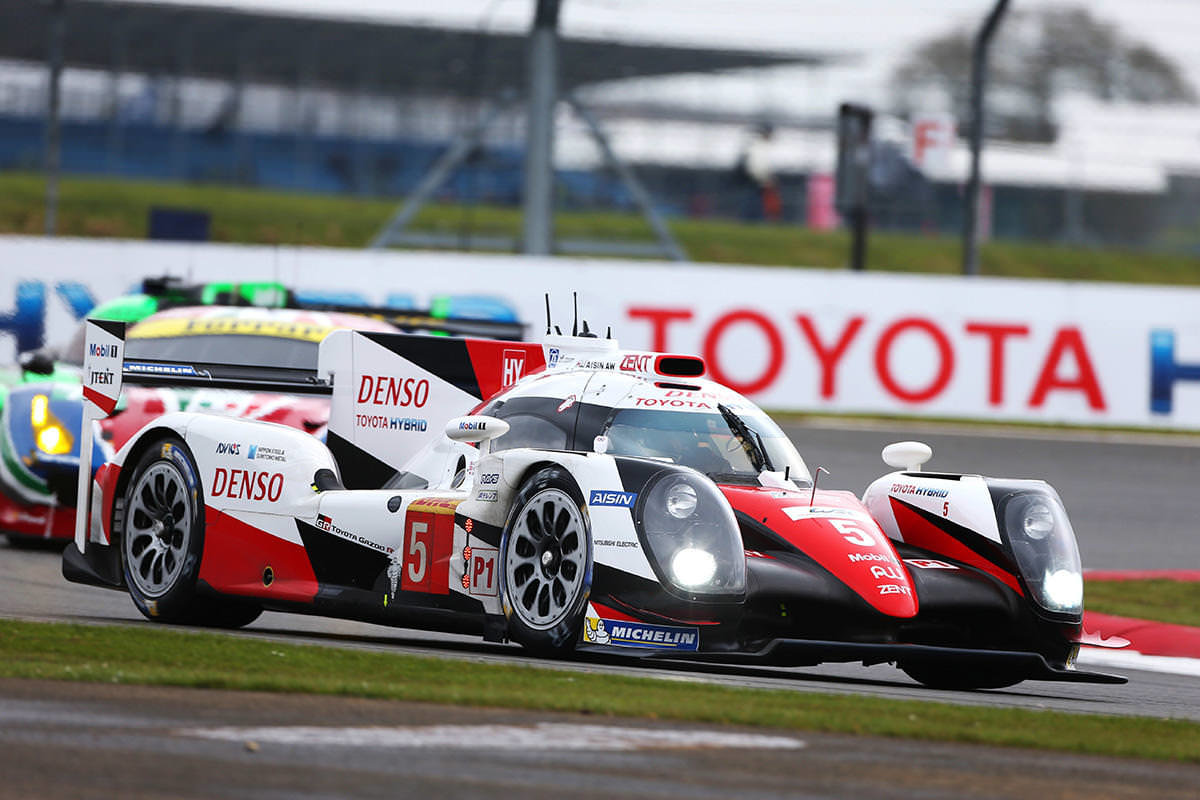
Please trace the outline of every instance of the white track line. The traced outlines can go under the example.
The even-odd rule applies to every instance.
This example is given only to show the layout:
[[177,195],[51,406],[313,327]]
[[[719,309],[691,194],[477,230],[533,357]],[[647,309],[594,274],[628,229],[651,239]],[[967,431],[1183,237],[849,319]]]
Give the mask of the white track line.
[[1116,669],[1131,669],[1186,676],[1200,677],[1200,658],[1175,657],[1146,655],[1134,650],[1082,647],[1077,660],[1080,665],[1098,666]]
[[699,748],[798,749],[805,746],[803,741],[793,737],[716,731],[711,730],[541,723],[532,725],[455,725],[384,727],[337,727],[301,726],[190,728],[177,730],[176,735],[221,741],[302,746],[365,748],[421,748],[492,749],[532,751],[548,750],[625,751],[648,749],[694,749]]

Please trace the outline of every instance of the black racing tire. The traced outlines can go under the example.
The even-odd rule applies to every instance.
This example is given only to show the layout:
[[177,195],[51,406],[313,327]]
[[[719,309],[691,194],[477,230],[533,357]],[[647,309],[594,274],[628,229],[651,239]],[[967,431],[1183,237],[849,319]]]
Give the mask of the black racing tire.
[[204,497],[195,461],[186,444],[177,437],[167,436],[154,442],[137,461],[127,484],[119,544],[125,584],[135,605],[147,618],[158,622],[232,628],[248,624],[262,612],[254,602],[198,596],[197,586],[204,541]]
[[561,467],[551,466],[540,470],[525,481],[515,497],[501,538],[500,555],[501,594],[510,638],[530,650],[543,655],[564,655],[572,651],[580,635],[591,587],[593,561],[590,520],[582,493],[569,473]]
[[936,689],[966,690],[1003,688],[1017,684],[1025,679],[1024,674],[1016,673],[1010,668],[992,667],[966,666],[933,661],[900,661],[897,666],[913,679],[927,688]]

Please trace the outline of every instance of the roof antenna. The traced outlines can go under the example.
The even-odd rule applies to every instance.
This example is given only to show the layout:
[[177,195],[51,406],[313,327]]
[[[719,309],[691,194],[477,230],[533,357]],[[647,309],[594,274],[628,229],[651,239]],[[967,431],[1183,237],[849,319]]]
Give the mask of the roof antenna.
[[612,339],[612,335],[611,326],[611,325],[607,326],[606,339]]
[[578,336],[578,305],[577,292],[573,292],[573,319],[572,336]]
[[546,318],[547,325],[546,330],[546,336],[551,335],[552,329],[549,293],[547,291],[545,294]]
[[582,328],[579,335],[586,338],[597,338],[596,334],[590,330],[586,318],[582,322]]
[[823,473],[829,476],[830,472],[819,465],[814,473],[812,489],[810,496],[810,508],[812,507],[815,499],[815,494],[820,475]]

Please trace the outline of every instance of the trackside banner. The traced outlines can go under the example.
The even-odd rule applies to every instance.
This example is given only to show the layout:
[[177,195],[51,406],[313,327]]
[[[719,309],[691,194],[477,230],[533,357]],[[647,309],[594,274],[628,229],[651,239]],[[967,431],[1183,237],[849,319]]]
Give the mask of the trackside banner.
[[308,295],[338,301],[427,303],[437,294],[468,302],[482,298],[515,311],[535,337],[544,325],[543,293],[551,292],[557,324],[569,327],[571,291],[579,291],[581,313],[597,331],[610,325],[623,347],[702,354],[712,376],[772,409],[805,411],[854,412],[1200,430],[1200,289],[831,271],[477,255],[0,237],[0,259],[5,266],[0,289],[0,363],[11,363],[17,350],[64,341],[92,305],[128,291],[144,277],[171,274],[194,280],[278,280]]

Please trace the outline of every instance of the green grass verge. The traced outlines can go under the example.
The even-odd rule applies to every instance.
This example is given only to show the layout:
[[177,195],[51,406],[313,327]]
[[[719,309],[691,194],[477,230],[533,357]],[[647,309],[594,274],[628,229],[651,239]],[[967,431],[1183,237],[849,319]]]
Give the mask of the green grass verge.
[[1163,580],[1104,581],[1087,580],[1085,584],[1085,605],[1088,611],[1182,625],[1200,627],[1200,583]]
[[[59,230],[63,235],[144,238],[149,207],[159,205],[205,210],[212,214],[212,237],[227,242],[363,247],[398,205],[399,199],[370,199],[264,191],[227,186],[68,178],[60,186]],[[1158,253],[1087,249],[992,241],[981,248],[981,272],[986,275],[1148,283],[1200,285],[1200,257]],[[848,263],[849,239],[844,232],[821,232],[784,224],[750,224],[718,220],[672,219],[670,226],[693,260],[704,262],[842,268]],[[875,271],[954,274],[961,272],[961,246],[958,238],[871,233],[868,266]],[[517,236],[520,229],[520,210],[513,208],[431,205],[414,222],[413,230]],[[0,233],[40,234],[43,230],[44,182],[40,176],[23,173],[0,173]],[[651,240],[651,231],[639,215],[595,212],[579,213],[563,212],[556,216],[556,232],[563,237]]]
[[1189,721],[1083,715],[1020,709],[999,709],[926,702],[724,687],[694,682],[594,674],[522,665],[500,665],[317,646],[299,646],[209,633],[172,631],[154,627],[88,626],[0,620],[0,675],[9,677],[338,695],[451,704],[585,713],[1035,748],[1103,755],[1200,763],[1200,725]]

